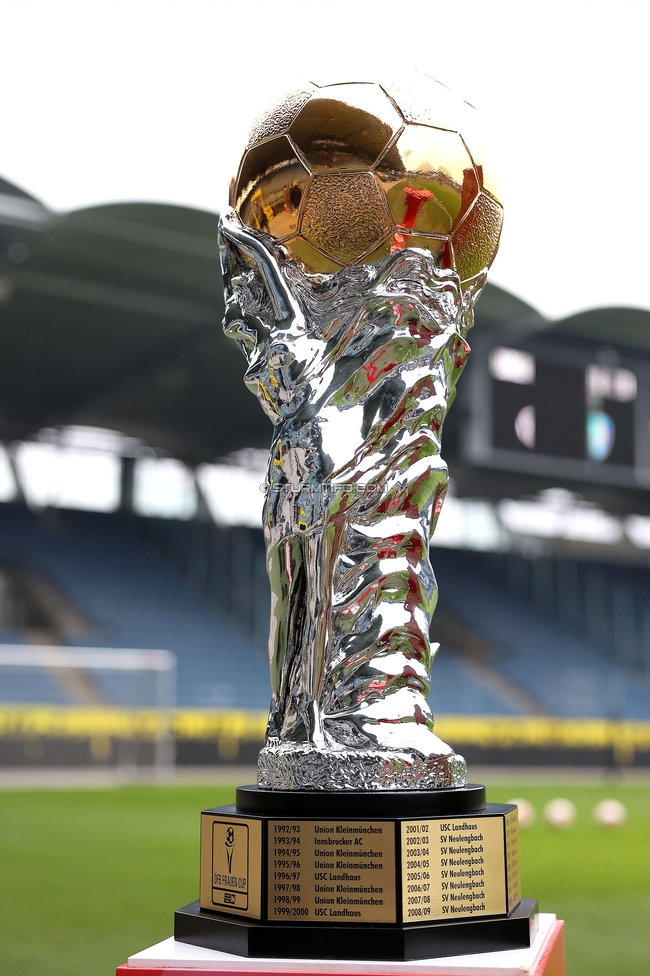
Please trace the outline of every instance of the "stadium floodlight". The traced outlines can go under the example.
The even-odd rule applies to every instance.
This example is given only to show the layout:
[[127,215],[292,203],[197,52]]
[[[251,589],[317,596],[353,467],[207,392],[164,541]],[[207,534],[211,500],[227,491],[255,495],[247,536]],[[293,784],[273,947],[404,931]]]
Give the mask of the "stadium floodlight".
[[[154,756],[154,766],[157,775],[163,775],[174,767],[175,759],[173,713],[176,703],[176,681],[177,663],[176,656],[169,650],[87,647],[67,647],[47,645],[8,645],[0,645],[0,668],[33,668],[46,669],[55,675],[67,671],[104,673],[105,680],[111,672],[130,673],[134,675],[151,673],[154,678],[152,691],[146,703],[152,707],[155,713]],[[120,701],[120,694],[116,704],[128,707],[144,704],[140,691],[140,700]]]

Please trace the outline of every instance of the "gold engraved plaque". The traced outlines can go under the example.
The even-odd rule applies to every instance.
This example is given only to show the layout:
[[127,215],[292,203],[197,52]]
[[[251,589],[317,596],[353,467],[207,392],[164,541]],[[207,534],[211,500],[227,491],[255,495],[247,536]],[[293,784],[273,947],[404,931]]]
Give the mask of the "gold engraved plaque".
[[506,884],[504,816],[484,816],[473,819],[471,815],[463,818],[418,820],[402,822],[401,829],[402,877],[402,910],[404,923],[419,923],[430,920],[488,916],[506,913]]
[[287,921],[358,922],[396,922],[395,871],[395,821],[325,821],[277,819],[268,822],[268,918]]
[[504,823],[505,829],[505,848],[507,879],[508,912],[521,901],[521,879],[519,867],[519,842],[518,811],[516,807],[515,809],[506,814]]
[[200,908],[260,919],[261,915],[261,821],[236,817],[203,815],[201,829],[201,865]]

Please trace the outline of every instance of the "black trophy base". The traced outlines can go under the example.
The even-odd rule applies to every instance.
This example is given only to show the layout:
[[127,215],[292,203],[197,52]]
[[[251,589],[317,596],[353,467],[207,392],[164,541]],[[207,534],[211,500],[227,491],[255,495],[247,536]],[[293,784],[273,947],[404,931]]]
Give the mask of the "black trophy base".
[[478,784],[468,784],[462,787],[443,788],[432,790],[388,791],[312,791],[266,790],[254,785],[239,786],[236,791],[236,808],[239,813],[263,816],[299,817],[334,817],[387,818],[424,817],[458,815],[484,810],[486,803],[486,787]]
[[174,935],[178,941],[248,957],[403,961],[408,960],[514,949],[530,945],[537,930],[537,901],[524,898],[507,917],[430,923],[405,927],[374,924],[358,924],[350,925],[262,922],[234,918],[200,909],[198,900],[175,912]]
[[487,803],[483,785],[470,784],[458,789],[422,791],[349,792],[271,791],[249,786],[237,788],[236,805],[205,810],[201,814],[200,900],[175,912],[175,937],[178,941],[247,957],[404,961],[529,947],[537,929],[537,902],[520,897],[517,814],[515,805]]

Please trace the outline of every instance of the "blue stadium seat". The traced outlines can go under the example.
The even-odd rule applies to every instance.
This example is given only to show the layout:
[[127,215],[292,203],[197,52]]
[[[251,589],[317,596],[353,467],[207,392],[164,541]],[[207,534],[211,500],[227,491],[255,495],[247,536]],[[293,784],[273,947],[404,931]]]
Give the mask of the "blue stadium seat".
[[[144,541],[133,518],[92,513],[62,512],[54,519],[38,517],[17,504],[0,505],[0,564],[26,568],[52,580],[92,626],[91,636],[67,639],[68,644],[170,649],[178,659],[178,705],[183,706],[267,708],[270,691],[266,656],[227,615],[201,596]],[[478,554],[435,548],[432,558],[445,608],[491,649],[485,664],[502,681],[485,681],[485,671],[471,666],[471,662],[443,644],[433,664],[431,702],[435,714],[517,714],[524,710],[520,700],[507,689],[520,690],[550,715],[650,719],[650,686],[589,640],[572,634],[497,585]],[[0,673],[0,701],[70,702],[70,694],[52,672],[4,669]],[[120,673],[93,671],[93,680],[108,701],[128,705],[152,702],[153,682]],[[645,581],[634,569],[623,569],[609,586],[621,580],[646,600]],[[0,631],[0,643],[22,643],[27,634],[18,630]]]
[[[67,640],[68,644],[163,649],[174,651],[178,660],[178,705],[183,706],[206,706],[267,708],[270,695],[267,660],[227,618],[208,603],[141,541],[132,522],[119,516],[77,512],[64,512],[52,526],[18,505],[0,505],[0,562],[36,571],[51,579],[94,628],[92,636]],[[26,669],[21,674],[21,691],[3,675],[0,684],[0,700],[58,701],[67,699],[41,671],[30,677]],[[142,703],[145,681],[141,676],[139,689],[127,673],[93,672],[93,681],[102,687],[108,700],[124,704]],[[3,632],[0,637],[4,643],[24,641],[26,636]]]
[[482,635],[493,649],[489,664],[492,669],[536,700],[544,711],[551,715],[638,720],[650,718],[650,684],[628,669],[618,667],[615,660],[587,641],[568,633],[517,598],[501,590],[472,553],[434,549],[432,559],[445,604],[477,634]]

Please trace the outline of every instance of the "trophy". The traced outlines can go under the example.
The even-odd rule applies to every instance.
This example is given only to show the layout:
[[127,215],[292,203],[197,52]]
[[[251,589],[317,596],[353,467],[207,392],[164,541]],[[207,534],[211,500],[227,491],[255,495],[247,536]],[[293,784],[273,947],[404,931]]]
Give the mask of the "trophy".
[[219,229],[226,302],[224,329],[247,357],[244,381],[274,425],[263,519],[272,600],[269,645],[272,696],[265,742],[259,757],[257,785],[238,788],[235,805],[202,812],[200,900],[176,913],[175,936],[181,941],[246,955],[365,959],[407,959],[528,946],[536,924],[536,902],[520,897],[517,807],[486,803],[484,786],[467,784],[466,761],[436,735],[428,698],[434,653],[428,634],[438,592],[428,547],[447,489],[447,467],[441,456],[441,428],[469,351],[467,336],[475,304],[498,246],[503,210],[475,110],[429,76],[404,70],[397,80],[306,84],[287,94],[254,123]]

